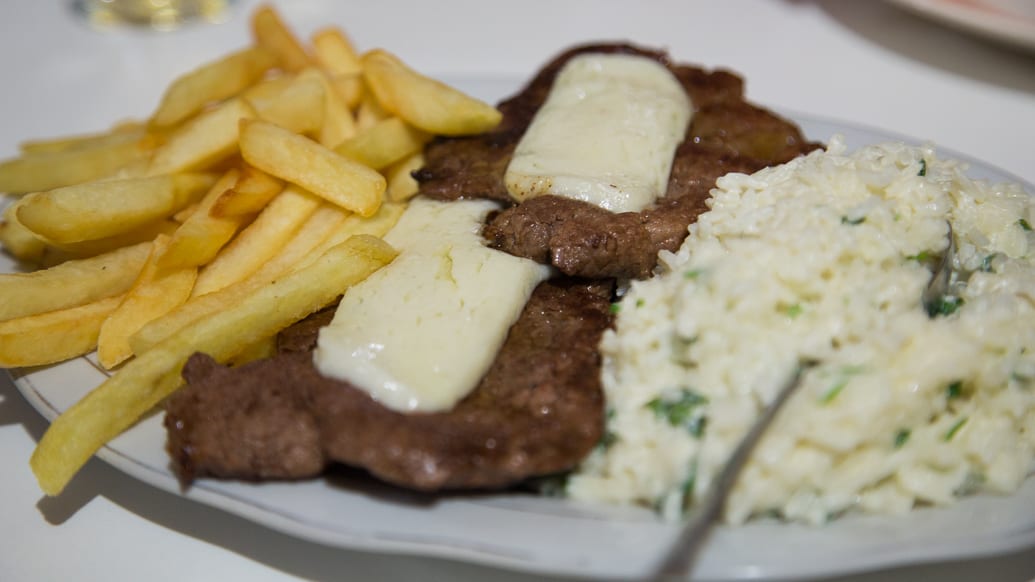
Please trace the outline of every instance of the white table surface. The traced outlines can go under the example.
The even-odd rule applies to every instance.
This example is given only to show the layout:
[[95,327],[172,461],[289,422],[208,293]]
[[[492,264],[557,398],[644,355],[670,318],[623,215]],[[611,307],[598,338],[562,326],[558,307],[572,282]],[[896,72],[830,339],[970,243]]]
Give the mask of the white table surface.
[[[295,0],[275,3],[287,21],[301,36],[331,23],[345,28],[359,48],[386,47],[425,73],[460,82],[465,79],[498,80],[501,87],[526,76],[561,48],[584,40],[623,39],[668,48],[676,59],[735,70],[747,77],[748,98],[770,107],[851,121],[921,139],[976,157],[1035,184],[1035,54],[985,41],[923,19],[880,1],[525,0],[516,3],[485,0],[390,1]],[[307,543],[143,485],[94,459],[60,498],[43,498],[28,468],[28,456],[47,425],[4,377],[0,377],[0,458],[5,462],[0,485],[0,580],[482,580],[513,581],[543,578],[448,561],[353,552]],[[0,3],[0,158],[11,157],[22,139],[101,130],[116,120],[149,115],[167,83],[176,75],[248,42],[247,19],[256,2],[239,0],[228,22],[162,33],[125,30],[98,32],[73,19],[62,0],[5,0]],[[1030,580],[1035,578],[1035,548],[1017,553],[977,560],[917,566],[848,577],[839,580]]]

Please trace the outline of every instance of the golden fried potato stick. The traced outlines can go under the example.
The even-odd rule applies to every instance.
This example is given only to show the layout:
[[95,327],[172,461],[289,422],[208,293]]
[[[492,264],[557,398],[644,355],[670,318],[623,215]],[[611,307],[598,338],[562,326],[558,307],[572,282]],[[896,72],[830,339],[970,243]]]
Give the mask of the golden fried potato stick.
[[149,258],[133,286],[125,295],[122,301],[103,323],[97,341],[98,358],[102,366],[111,369],[131,357],[133,353],[128,338],[147,323],[164,315],[184,303],[190,296],[197,274],[196,267],[163,269],[158,264],[171,243],[171,237],[161,235],[155,239]]
[[[273,271],[283,266],[295,270],[303,268],[315,260],[329,249],[356,235],[368,235],[382,237],[392,229],[402,215],[406,208],[406,204],[384,203],[375,215],[371,217],[361,217],[357,215],[350,215],[316,247],[307,253],[298,253],[297,257],[286,246],[285,251],[270,261],[269,266],[274,267]],[[266,265],[261,272],[265,273]],[[283,265],[276,265],[279,261]]]
[[388,183],[386,191],[386,196],[389,201],[398,202],[403,202],[415,196],[419,189],[419,183],[413,178],[412,173],[424,166],[423,152],[418,152],[388,167],[385,172]]
[[240,173],[237,169],[231,169],[218,180],[201,200],[193,213],[185,219],[172,235],[167,246],[157,258],[157,266],[163,269],[174,269],[199,266],[209,263],[223,247],[252,217],[246,215],[216,216],[212,214],[211,209],[218,200],[238,182]]
[[189,171],[205,168],[226,158],[235,153],[238,149],[239,127],[240,120],[256,117],[255,109],[246,100],[235,98],[224,102],[214,109],[205,112],[183,123],[154,154],[146,171],[148,175],[158,175]]
[[322,123],[316,136],[318,142],[322,145],[333,148],[356,134],[356,123],[348,104],[333,86],[328,76],[322,71],[315,67],[310,67],[299,73],[298,78],[303,79],[313,79],[320,83],[324,94],[324,106]]
[[111,312],[115,310],[121,301],[121,296],[116,296],[79,306],[0,322],[0,366],[7,368],[45,365],[59,362],[88,353],[96,347],[100,328]]
[[250,225],[242,230],[200,273],[193,292],[195,297],[223,288],[247,277],[273,256],[298,230],[322,203],[321,199],[295,186],[289,186],[278,194]]
[[380,48],[364,54],[361,59],[366,82],[385,110],[402,118],[413,125],[430,133],[451,136],[482,133],[495,127],[502,120],[502,115],[497,109],[454,88],[412,70],[394,55]]
[[87,149],[99,146],[136,141],[146,137],[146,128],[144,124],[132,120],[115,125],[110,131],[97,133],[54,138],[29,140],[18,145],[22,155],[57,153],[78,149]]
[[360,84],[363,89],[360,94],[360,100],[357,106],[356,117],[357,130],[360,132],[365,131],[380,122],[390,117],[390,113],[386,111],[379,101],[376,95],[366,89],[367,85],[360,77]]
[[0,274],[0,321],[69,308],[125,293],[133,285],[145,263],[150,251],[151,243],[147,242],[123,248],[91,258],[69,261],[47,269],[26,273]]
[[296,133],[315,135],[323,125],[325,115],[326,91],[320,79],[299,74],[293,77],[288,83],[273,85],[259,94],[252,94],[244,97],[255,109],[257,118],[269,122]]
[[201,197],[216,179],[210,174],[185,173],[132,179],[91,182],[28,195],[20,203],[16,215],[19,222],[45,240],[60,244],[102,239],[129,232],[171,215]]
[[17,211],[19,206],[26,199],[23,197],[5,208],[0,223],[0,242],[6,251],[19,260],[31,263],[39,263],[47,250],[47,244],[37,235],[23,225],[17,218]]
[[297,72],[312,64],[309,56],[301,43],[290,30],[272,7],[268,6],[263,6],[254,13],[252,19],[252,31],[255,42],[260,46],[265,48],[275,55],[281,67],[290,72]]
[[347,75],[355,75],[361,73],[362,69],[359,56],[351,42],[342,30],[336,27],[329,27],[317,31],[312,35],[311,39],[315,57],[320,66],[332,76]]
[[234,96],[253,84],[262,77],[264,73],[276,64],[278,58],[263,47],[249,47],[202,66],[176,79],[167,89],[157,110],[150,121],[152,125],[160,128],[171,127],[201,111],[207,104],[223,100]]
[[270,123],[257,120],[243,120],[241,124],[240,141],[241,153],[246,162],[272,175],[300,186],[310,192],[334,204],[363,216],[371,216],[380,205],[386,186],[385,178],[375,170],[347,158],[307,138]]
[[0,192],[19,194],[42,191],[81,183],[106,177],[134,162],[145,159],[150,155],[156,145],[152,138],[129,135],[126,139],[120,137],[107,142],[46,153],[30,154],[0,163]]
[[207,353],[218,361],[225,362],[243,350],[327,305],[352,285],[362,280],[394,258],[396,253],[387,243],[374,237],[357,236],[330,250],[313,264],[246,295],[210,317],[200,319],[127,363],[123,368],[56,419],[44,435],[31,457],[30,464],[43,491],[50,496],[58,495],[76,473],[97,450],[129,427],[183,384],[180,375],[184,363],[195,352]]
[[209,212],[213,217],[227,217],[251,214],[261,211],[273,198],[283,190],[284,183],[280,180],[247,164],[242,164],[240,168],[240,174],[237,181],[231,189],[223,193],[213,205]]
[[409,125],[398,117],[391,117],[381,121],[335,147],[336,152],[377,170],[382,170],[388,166],[422,150],[424,145],[431,139],[431,135]]
[[348,216],[327,233],[326,228],[334,223],[334,211],[340,217],[342,212],[332,205],[324,204],[295,235],[291,240],[282,245],[278,252],[247,277],[215,291],[197,295],[177,309],[145,326],[129,340],[135,353],[141,353],[152,347],[193,321],[210,315],[248,290],[268,284],[284,274],[304,267],[316,260],[331,248],[356,235],[367,235],[380,237],[387,233],[398,220],[405,207],[398,204],[384,204],[374,217],[364,218],[354,215]]
[[169,219],[162,219],[127,232],[110,237],[90,241],[62,244],[50,242],[37,262],[38,268],[50,268],[69,261],[91,258],[123,248],[153,241],[158,235],[170,235],[178,228],[178,223]]

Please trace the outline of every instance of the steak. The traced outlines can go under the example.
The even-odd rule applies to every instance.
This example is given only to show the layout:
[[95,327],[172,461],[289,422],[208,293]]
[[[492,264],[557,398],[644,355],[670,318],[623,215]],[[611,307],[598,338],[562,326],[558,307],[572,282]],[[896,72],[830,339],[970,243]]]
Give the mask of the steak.
[[[819,146],[804,140],[794,125],[743,100],[743,82],[735,74],[672,64],[665,54],[628,45],[593,45],[569,50],[547,65],[521,92],[499,105],[504,117],[498,128],[480,136],[436,139],[425,148],[425,166],[415,173],[422,195],[442,200],[489,197],[510,206],[491,216],[482,232],[495,248],[557,267],[566,276],[538,285],[490,368],[477,387],[452,410],[438,413],[400,413],[382,406],[363,391],[343,381],[322,376],[315,367],[312,354],[319,329],[333,317],[330,308],[281,332],[276,356],[237,367],[224,367],[203,354],[194,354],[183,370],[186,386],[166,401],[167,446],[175,467],[185,482],[199,476],[245,479],[298,479],[316,476],[335,463],[361,467],[383,481],[422,491],[506,487],[529,478],[571,470],[601,441],[604,428],[604,399],[600,383],[599,339],[611,322],[610,303],[616,278],[646,277],[654,267],[659,249],[676,250],[687,234],[687,226],[707,209],[706,198],[716,179],[727,172],[751,172],[792,158]],[[621,52],[647,56],[667,65],[691,97],[696,111],[684,141],[677,147],[666,195],[644,212],[616,214],[579,201],[545,195],[514,206],[502,180],[513,151],[546,96],[559,69],[572,56],[585,52]]]
[[[498,105],[504,117],[497,129],[474,137],[438,138],[425,148],[425,166],[414,174],[423,195],[443,200],[482,197],[512,205],[490,219],[483,233],[493,248],[555,266],[566,275],[590,278],[643,278],[650,275],[660,250],[676,250],[687,235],[687,226],[707,209],[706,199],[717,178],[729,172],[751,173],[771,165],[782,163],[821,146],[805,139],[794,124],[743,100],[743,80],[728,71],[708,71],[692,66],[673,64],[664,53],[623,44],[577,46],[554,59],[518,94]],[[555,196],[541,196],[515,206],[504,184],[504,175],[514,150],[534,116],[547,97],[557,73],[570,58],[586,52],[635,54],[655,59],[670,70],[690,97],[695,111],[684,140],[677,149],[666,193],[655,206],[639,213],[613,213],[588,203]]]
[[168,450],[184,481],[200,476],[246,479],[298,479],[316,476],[334,461],[364,468],[381,480],[416,490],[504,487],[528,478],[572,469],[601,439],[604,422],[604,403],[599,377],[600,358],[596,347],[603,332],[610,324],[611,284],[556,280],[539,285],[516,323],[512,327],[496,360],[475,390],[449,412],[405,414],[388,409],[348,383],[322,376],[312,362],[318,329],[329,322],[334,312],[326,309],[281,333],[276,356],[230,369],[201,354],[194,354],[183,370],[187,385],[167,401]]

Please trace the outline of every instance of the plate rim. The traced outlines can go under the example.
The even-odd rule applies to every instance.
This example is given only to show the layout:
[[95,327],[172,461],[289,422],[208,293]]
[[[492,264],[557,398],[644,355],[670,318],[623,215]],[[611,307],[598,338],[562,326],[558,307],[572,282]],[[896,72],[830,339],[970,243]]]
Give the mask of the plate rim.
[[1013,15],[1005,10],[1001,11],[982,2],[947,2],[943,0],[889,0],[894,4],[920,16],[935,20],[958,30],[978,35],[984,38],[1031,51],[1035,51],[1035,22],[1020,15],[1015,20],[1009,17]]

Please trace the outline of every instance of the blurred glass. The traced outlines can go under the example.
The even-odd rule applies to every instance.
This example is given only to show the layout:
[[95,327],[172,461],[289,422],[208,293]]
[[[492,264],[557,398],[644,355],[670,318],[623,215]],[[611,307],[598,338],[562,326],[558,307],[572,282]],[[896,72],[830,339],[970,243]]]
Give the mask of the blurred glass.
[[100,27],[127,26],[149,27],[160,30],[169,30],[193,21],[219,22],[225,20],[228,16],[230,6],[235,0],[72,0],[72,6],[75,12],[92,24]]

